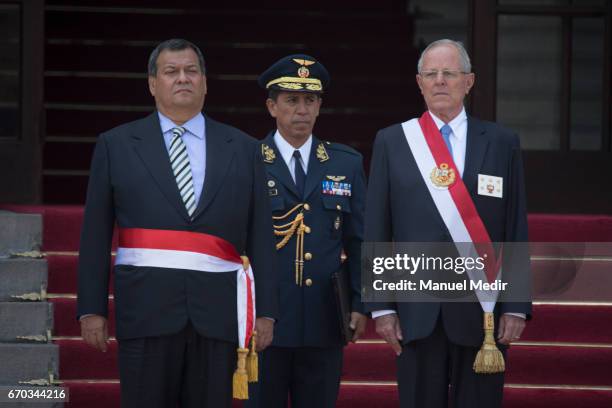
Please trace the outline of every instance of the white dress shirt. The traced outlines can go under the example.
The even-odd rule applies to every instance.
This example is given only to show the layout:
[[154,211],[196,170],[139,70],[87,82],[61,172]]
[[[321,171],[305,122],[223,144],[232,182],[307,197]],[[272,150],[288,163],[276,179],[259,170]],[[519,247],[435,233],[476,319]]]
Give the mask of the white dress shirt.
[[448,124],[452,130],[452,132],[449,138],[452,148],[452,152],[453,160],[461,177],[463,174],[465,166],[465,161],[467,141],[467,116],[464,108],[460,113],[448,123],[445,123],[431,112],[429,112],[439,131],[445,124]]
[[310,135],[304,144],[300,147],[296,149],[284,139],[278,130],[277,130],[274,136],[274,142],[281,156],[288,167],[293,180],[295,181],[295,159],[293,156],[295,150],[299,150],[301,155],[300,164],[304,170],[304,174],[307,174],[308,165],[312,144],[312,135]]
[[[183,134],[182,139],[186,147],[191,169],[194,191],[194,198],[197,207],[202,191],[205,177],[206,159],[206,134],[205,119],[201,112],[180,126],[186,129],[185,133]],[[179,126],[159,111],[158,114],[165,144],[168,151],[173,137],[172,129]]]

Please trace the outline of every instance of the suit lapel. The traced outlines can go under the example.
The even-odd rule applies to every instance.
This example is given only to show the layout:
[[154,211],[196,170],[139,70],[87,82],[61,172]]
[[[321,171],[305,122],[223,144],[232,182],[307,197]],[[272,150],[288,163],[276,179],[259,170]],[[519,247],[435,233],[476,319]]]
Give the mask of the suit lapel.
[[193,215],[194,219],[201,214],[212,201],[220,186],[226,181],[225,177],[233,159],[234,151],[231,143],[232,139],[222,128],[219,123],[211,119],[205,115],[206,133],[206,154],[205,177],[203,188],[197,208]]
[[322,142],[313,136],[307,174],[305,183],[304,200],[306,200],[320,184],[324,173],[327,166],[327,161],[320,161],[316,155],[317,147]]
[[468,190],[473,197],[477,192],[477,186],[478,174],[482,166],[487,150],[489,141],[482,123],[478,120],[468,116],[468,124],[465,166],[463,176],[463,180]]
[[301,201],[303,199],[299,195],[295,184],[289,170],[278,149],[274,142],[274,130],[264,139],[263,143],[274,150],[276,157],[272,163],[265,162],[266,170],[285,186],[285,188]]
[[143,162],[164,195],[169,202],[181,215],[185,220],[189,220],[189,217],[179,192],[173,172],[171,167],[168,152],[163,137],[157,112],[154,112],[141,123],[144,123],[137,133],[132,134],[133,139],[135,139],[135,148],[136,152]]

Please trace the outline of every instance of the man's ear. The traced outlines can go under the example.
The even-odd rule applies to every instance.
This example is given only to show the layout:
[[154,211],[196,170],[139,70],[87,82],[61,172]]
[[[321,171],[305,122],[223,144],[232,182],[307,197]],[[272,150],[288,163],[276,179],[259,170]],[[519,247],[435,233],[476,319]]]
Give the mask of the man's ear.
[[276,118],[276,107],[277,107],[276,103],[272,98],[268,98],[266,101],[266,106],[270,114],[273,118]]
[[416,80],[419,88],[421,92],[422,95],[423,93],[422,78],[418,73],[416,76]]
[[152,96],[155,97],[156,78],[153,76],[148,76],[148,79],[149,89]]
[[466,94],[467,96],[474,85],[475,81],[475,75],[474,73],[470,73],[466,75]]

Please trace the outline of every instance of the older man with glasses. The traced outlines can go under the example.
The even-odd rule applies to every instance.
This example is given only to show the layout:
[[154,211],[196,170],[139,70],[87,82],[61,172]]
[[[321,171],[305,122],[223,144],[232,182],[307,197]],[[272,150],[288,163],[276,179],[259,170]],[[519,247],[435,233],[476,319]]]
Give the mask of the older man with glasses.
[[[494,242],[527,242],[527,224],[524,183],[519,141],[516,134],[494,123],[482,121],[467,115],[463,104],[475,81],[468,55],[461,43],[445,39],[429,44],[419,59],[416,79],[428,109],[421,117],[379,131],[374,145],[366,204],[365,242],[448,242],[459,246],[465,242],[491,249]],[[410,302],[366,303],[366,309],[372,312],[378,333],[397,353],[399,394],[402,408],[445,408],[451,405],[457,408],[493,408],[501,406],[504,377],[503,353],[507,345],[520,337],[531,311],[531,303],[477,302],[452,303],[440,301],[425,303]],[[485,271],[493,270],[489,262]],[[496,328],[497,343],[492,335]]]

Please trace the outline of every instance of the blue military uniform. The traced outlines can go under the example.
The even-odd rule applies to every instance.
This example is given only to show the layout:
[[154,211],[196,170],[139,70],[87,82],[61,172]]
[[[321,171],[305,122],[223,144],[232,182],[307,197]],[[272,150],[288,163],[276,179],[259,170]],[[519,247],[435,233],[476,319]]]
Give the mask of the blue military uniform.
[[[277,237],[278,263],[280,267],[281,315],[275,326],[273,345],[284,347],[327,347],[343,345],[330,276],[342,266],[342,251],[346,253],[347,258],[345,267],[349,268],[353,291],[352,310],[362,312],[359,293],[360,287],[360,246],[362,241],[365,183],[361,155],[353,149],[342,144],[323,142],[313,137],[303,197],[299,195],[286,163],[279,157],[265,161],[265,167],[268,177],[268,193],[273,213],[273,223]],[[263,141],[262,150],[278,156],[272,133]],[[299,224],[291,234],[294,224],[304,223],[303,248],[298,248]],[[303,252],[303,269],[299,270],[302,259],[296,252]],[[301,222],[296,220],[298,214],[302,214]],[[288,241],[281,246],[281,242],[289,236]]]
[[[352,297],[352,311],[363,313],[360,295],[360,254],[363,237],[363,225],[365,194],[365,179],[361,154],[347,146],[320,140],[311,135],[309,141],[310,145],[302,193],[292,176],[292,172],[275,142],[275,132],[271,132],[261,143],[261,151],[267,175],[267,186],[276,238],[279,270],[280,316],[275,325],[273,343],[261,354],[258,390],[253,387],[247,407],[274,408],[286,407],[289,394],[292,408],[313,407],[321,408],[334,407],[339,389],[344,343],[331,276],[341,268],[348,268]],[[260,78],[260,85],[267,89],[295,92],[321,92],[330,80],[324,67],[313,58],[305,55],[292,55],[281,60],[268,69]]]

